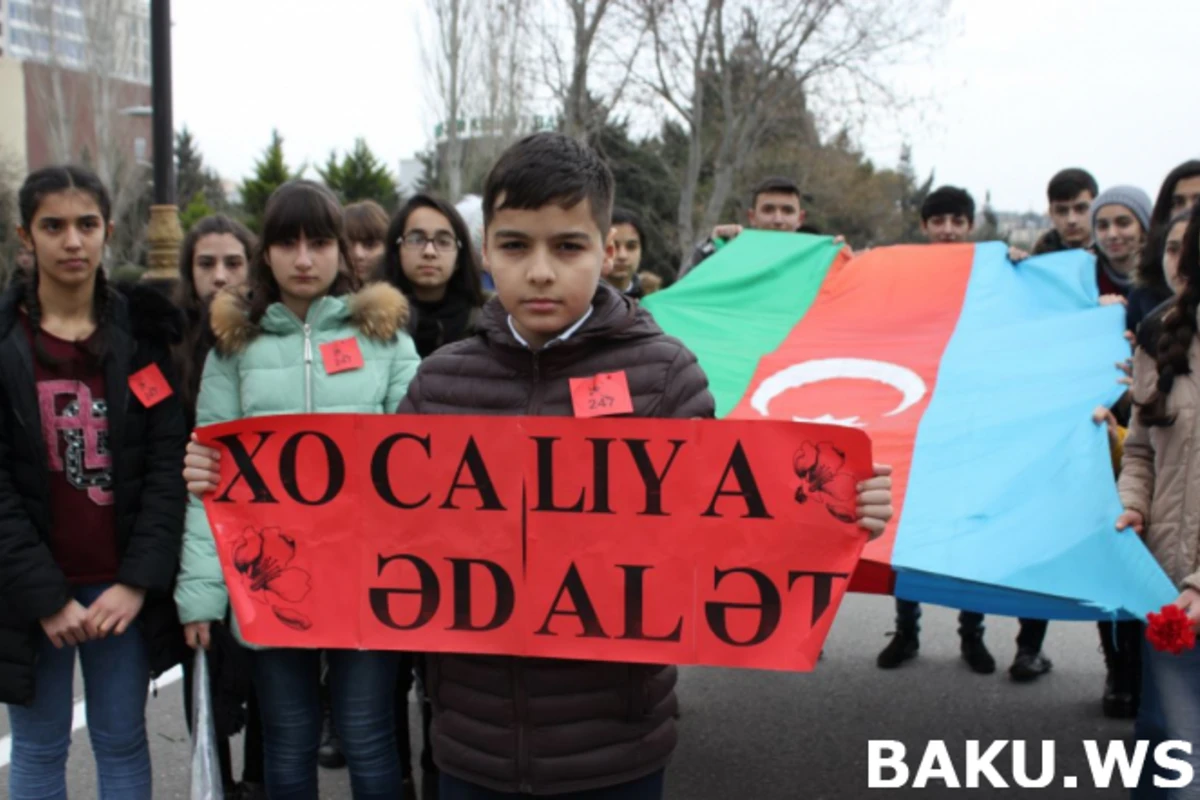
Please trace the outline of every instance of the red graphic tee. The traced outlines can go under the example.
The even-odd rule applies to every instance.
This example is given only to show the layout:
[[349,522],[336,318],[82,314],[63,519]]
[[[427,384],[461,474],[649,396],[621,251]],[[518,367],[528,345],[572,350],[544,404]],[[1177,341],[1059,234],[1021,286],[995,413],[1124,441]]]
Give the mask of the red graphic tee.
[[[50,543],[52,554],[68,580],[77,586],[115,581],[119,563],[114,507],[112,458],[109,440],[108,412],[101,366],[87,353],[87,342],[69,342],[42,331],[39,340],[42,351],[50,359],[34,357],[40,420],[49,471],[51,520]],[[31,349],[35,347],[32,326],[27,318],[23,318]]]

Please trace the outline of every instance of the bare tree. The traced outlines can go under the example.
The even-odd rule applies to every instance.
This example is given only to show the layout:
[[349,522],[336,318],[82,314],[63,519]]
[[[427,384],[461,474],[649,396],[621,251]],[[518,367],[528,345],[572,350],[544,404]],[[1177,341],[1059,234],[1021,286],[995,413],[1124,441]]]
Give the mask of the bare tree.
[[[900,102],[896,95],[878,76],[880,67],[920,40],[929,29],[929,16],[918,13],[918,7],[942,0],[642,0],[642,8],[652,40],[654,67],[640,83],[664,101],[688,134],[688,158],[680,180],[679,245],[685,259],[696,241],[696,230],[708,230],[717,222],[737,179],[764,139],[801,123],[810,96],[829,86],[837,86],[837,94],[825,94],[831,104],[882,109]],[[712,170],[712,190],[697,219],[697,196],[701,173],[706,166]],[[795,130],[795,136],[814,132]]]
[[678,211],[678,234],[682,269],[690,256],[695,239],[694,210],[704,156],[702,138],[705,122],[705,57],[711,45],[712,31],[724,7],[724,0],[706,0],[701,4],[668,0],[645,0],[646,21],[653,41],[654,72],[649,84],[680,118],[689,135],[687,159],[680,182],[681,190]]
[[425,66],[432,78],[431,103],[441,118],[444,132],[437,146],[439,183],[454,200],[471,190],[500,151],[526,128],[532,73],[528,40],[532,7],[539,0],[426,0],[435,31],[425,39],[433,44],[424,52]]
[[[66,4],[52,0],[33,0],[34,20],[39,29],[36,41],[37,64],[30,67],[30,85],[48,131],[48,154],[52,161],[61,162],[87,157],[112,194],[114,219],[121,219],[133,208],[146,187],[144,165],[138,163],[130,131],[133,121],[125,112],[128,106],[138,105],[143,87],[137,85],[137,55],[146,40],[140,37],[144,17],[140,17],[132,0],[92,0],[78,5],[81,15],[67,13]],[[137,258],[136,235],[132,252],[120,254],[127,258]]]
[[493,131],[501,140],[510,141],[520,130],[522,116],[526,110],[528,95],[528,57],[523,48],[528,32],[526,15],[531,4],[529,0],[486,0],[482,74],[485,78],[487,118],[494,123]]
[[451,198],[457,199],[462,193],[464,153],[460,127],[464,120],[468,96],[477,77],[478,59],[472,57],[471,49],[475,44],[478,25],[478,3],[467,0],[426,0],[435,28],[432,36],[422,38],[431,45],[426,47],[423,54],[427,68],[434,76],[434,106],[440,117],[445,136],[444,144],[441,150],[440,169],[446,181]]
[[542,0],[539,31],[542,47],[543,72],[546,88],[562,109],[564,133],[584,140],[597,132],[606,120],[607,114],[621,103],[637,62],[646,33],[644,18],[633,0]]
[[20,223],[17,196],[24,171],[23,165],[6,147],[0,146],[0,288],[5,287],[12,276],[14,270],[17,250],[19,246],[16,229]]

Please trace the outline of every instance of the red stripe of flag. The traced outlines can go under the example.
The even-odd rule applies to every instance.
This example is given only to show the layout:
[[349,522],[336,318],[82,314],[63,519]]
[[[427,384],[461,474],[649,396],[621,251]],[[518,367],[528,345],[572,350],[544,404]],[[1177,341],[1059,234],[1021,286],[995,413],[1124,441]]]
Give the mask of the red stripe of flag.
[[850,587],[855,592],[891,593],[894,583],[891,558],[919,424],[935,388],[940,361],[960,316],[974,258],[974,245],[908,246],[870,252],[833,266],[814,303],[777,350],[762,359],[745,394],[729,417],[838,421],[862,427],[872,438],[875,462],[893,465],[895,516],[885,535],[868,545]]

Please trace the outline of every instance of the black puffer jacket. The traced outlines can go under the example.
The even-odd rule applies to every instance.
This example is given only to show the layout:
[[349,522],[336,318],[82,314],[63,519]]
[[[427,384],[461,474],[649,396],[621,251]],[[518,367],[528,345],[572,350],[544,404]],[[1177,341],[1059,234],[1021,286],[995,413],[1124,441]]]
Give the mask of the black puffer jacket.
[[[676,668],[672,666],[441,653],[426,656],[426,688],[434,709],[433,733],[434,757],[442,771],[497,791],[556,794],[608,787],[635,780],[665,767],[675,747]],[[485,306],[477,335],[441,349],[421,363],[400,413],[572,416],[570,379],[616,371],[626,372],[635,417],[713,418],[715,404],[697,359],[680,341],[666,335],[639,304],[602,283],[595,296],[592,315],[572,337],[534,354],[515,340],[498,299]]]
[[[146,640],[152,673],[156,675],[180,662],[183,643],[171,593],[178,562],[185,504],[181,465],[188,432],[177,394],[147,409],[129,389],[129,375],[155,362],[170,382],[175,385],[168,347],[180,336],[180,316],[167,299],[153,290],[140,287],[111,293],[104,372],[105,390],[109,405],[109,438],[113,459],[116,525],[120,558],[118,582],[147,590],[146,602],[137,622]],[[34,667],[39,620],[57,612],[69,601],[70,586],[52,556],[48,543],[52,517],[46,449],[41,430],[32,349],[18,317],[26,285],[18,282],[0,297],[0,703],[29,704],[35,696]]]

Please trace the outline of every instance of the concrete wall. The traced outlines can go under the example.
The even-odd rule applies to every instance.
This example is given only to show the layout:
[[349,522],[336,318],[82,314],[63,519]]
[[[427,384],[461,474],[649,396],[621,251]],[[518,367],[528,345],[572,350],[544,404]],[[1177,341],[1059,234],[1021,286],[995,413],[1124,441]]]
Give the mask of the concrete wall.
[[25,80],[22,61],[0,56],[0,158],[11,159],[22,174],[27,168],[27,125]]
[[[95,159],[97,152],[96,129],[93,116],[99,111],[94,104],[92,77],[85,73],[61,69],[55,82],[54,68],[27,60],[25,67],[26,154],[29,170],[37,169],[60,160],[55,154],[52,139],[54,129],[52,121],[61,110],[69,114],[73,122],[70,129],[73,135],[69,148],[68,160],[80,159],[86,151]],[[152,161],[151,122],[150,117],[130,116],[120,113],[122,109],[150,106],[151,90],[149,85],[114,81],[111,88],[113,93],[108,111],[113,133],[111,143],[118,147],[122,156],[132,161],[135,157],[135,141],[142,138],[145,142],[144,160]],[[55,85],[61,91],[60,100],[52,100]]]

